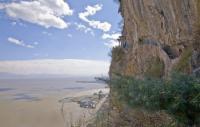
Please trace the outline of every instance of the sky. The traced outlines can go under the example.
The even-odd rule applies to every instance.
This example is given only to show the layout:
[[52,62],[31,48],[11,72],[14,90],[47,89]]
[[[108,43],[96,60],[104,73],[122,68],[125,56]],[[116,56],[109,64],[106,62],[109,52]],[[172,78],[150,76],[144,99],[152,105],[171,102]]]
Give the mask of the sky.
[[121,32],[120,25],[119,25],[122,19],[118,11],[118,4],[112,0],[0,0],[0,65],[7,63],[4,67],[0,66],[0,72],[12,72],[12,70],[5,70],[5,68],[12,65],[14,71],[17,67],[19,70],[19,65],[24,66],[20,62],[32,65],[35,61],[40,61],[38,65],[39,66],[49,60],[59,63],[74,62],[78,64],[81,64],[85,62],[91,61],[91,67],[95,67],[94,63],[104,62],[105,66],[101,69],[107,70],[110,60],[108,54],[113,47],[118,45],[117,40]]
[[1,73],[0,74],[0,78],[3,77],[8,74],[14,74],[10,76],[18,76],[16,75],[25,76],[37,76],[35,75],[43,76],[41,75],[48,76],[53,76],[51,75],[58,76],[84,76],[107,76],[109,65],[107,62],[101,61],[88,60],[68,59],[48,59],[45,60],[37,60],[17,61],[6,61],[0,62]]

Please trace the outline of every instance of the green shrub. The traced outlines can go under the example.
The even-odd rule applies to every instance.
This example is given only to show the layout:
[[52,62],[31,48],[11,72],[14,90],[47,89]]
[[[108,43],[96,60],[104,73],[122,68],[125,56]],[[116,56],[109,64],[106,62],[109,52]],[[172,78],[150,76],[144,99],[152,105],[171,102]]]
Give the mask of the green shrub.
[[185,70],[187,70],[190,65],[188,64],[190,64],[190,60],[192,55],[192,48],[189,48],[185,50],[181,56],[181,57],[179,61],[175,67],[175,70],[179,72],[185,72]]
[[122,58],[123,58],[125,53],[122,47],[118,46],[119,47],[114,47],[112,50],[111,57],[112,55],[112,60],[117,62],[118,61],[122,60]]
[[136,79],[132,77],[124,77],[119,76],[119,78],[111,82],[112,86],[111,84],[113,90],[118,92],[119,97],[118,99],[127,103],[130,107],[135,108],[140,108],[144,109],[148,111],[156,111],[163,110],[170,115],[176,119],[177,123],[179,123],[187,126],[191,126],[199,124],[200,120],[200,79],[197,77],[191,75],[179,74],[178,75],[177,73],[172,75],[171,80],[168,81],[159,79],[144,79],[142,80]]

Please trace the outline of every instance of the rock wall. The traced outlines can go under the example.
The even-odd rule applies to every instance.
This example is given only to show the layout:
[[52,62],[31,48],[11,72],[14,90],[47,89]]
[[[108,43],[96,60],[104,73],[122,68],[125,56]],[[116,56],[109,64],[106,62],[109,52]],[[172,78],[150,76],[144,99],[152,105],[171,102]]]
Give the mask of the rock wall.
[[141,77],[145,76],[162,77],[168,76],[172,70],[181,71],[187,73],[191,73],[196,70],[200,67],[200,56],[199,41],[200,37],[199,22],[199,18],[200,0],[119,0],[120,4],[120,8],[119,10],[123,18],[124,25],[123,28],[122,35],[119,40],[121,43],[125,43],[126,46],[115,47],[112,52],[112,57],[113,57],[110,69],[110,73],[111,79],[115,74],[119,73],[123,75],[136,76]]

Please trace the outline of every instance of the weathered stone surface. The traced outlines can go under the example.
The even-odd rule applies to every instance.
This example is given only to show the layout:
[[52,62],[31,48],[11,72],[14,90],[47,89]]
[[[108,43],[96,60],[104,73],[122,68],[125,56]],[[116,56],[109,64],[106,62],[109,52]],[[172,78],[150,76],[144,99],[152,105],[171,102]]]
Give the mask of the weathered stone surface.
[[[199,48],[197,48],[199,45],[199,41],[195,42],[196,46],[195,50],[193,46],[196,32],[199,24],[199,13],[198,8],[199,4],[199,0],[120,0],[120,10],[124,20],[124,25],[122,35],[124,39],[128,44],[128,49],[121,49],[126,50],[120,60],[113,59],[111,64],[110,71],[111,78],[115,73],[119,73],[124,75],[139,76],[139,77],[144,76],[148,72],[150,68],[154,68],[150,73],[158,73],[157,76],[168,76],[170,71],[175,69],[189,73],[190,73],[195,69],[199,67]],[[120,55],[116,51],[113,55]],[[151,61],[153,59],[158,61]],[[155,68],[159,65],[159,68]],[[157,72],[152,72],[155,70]]]

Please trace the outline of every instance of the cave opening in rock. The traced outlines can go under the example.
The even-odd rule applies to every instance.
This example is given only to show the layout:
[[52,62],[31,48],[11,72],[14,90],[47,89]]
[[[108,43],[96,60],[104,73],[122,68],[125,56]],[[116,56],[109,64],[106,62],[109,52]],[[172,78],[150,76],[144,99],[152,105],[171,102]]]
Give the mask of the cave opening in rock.
[[170,59],[174,59],[180,56],[180,55],[182,51],[182,49],[180,49],[176,50],[176,49],[167,45],[166,44],[163,48],[163,49],[167,55],[168,55]]

